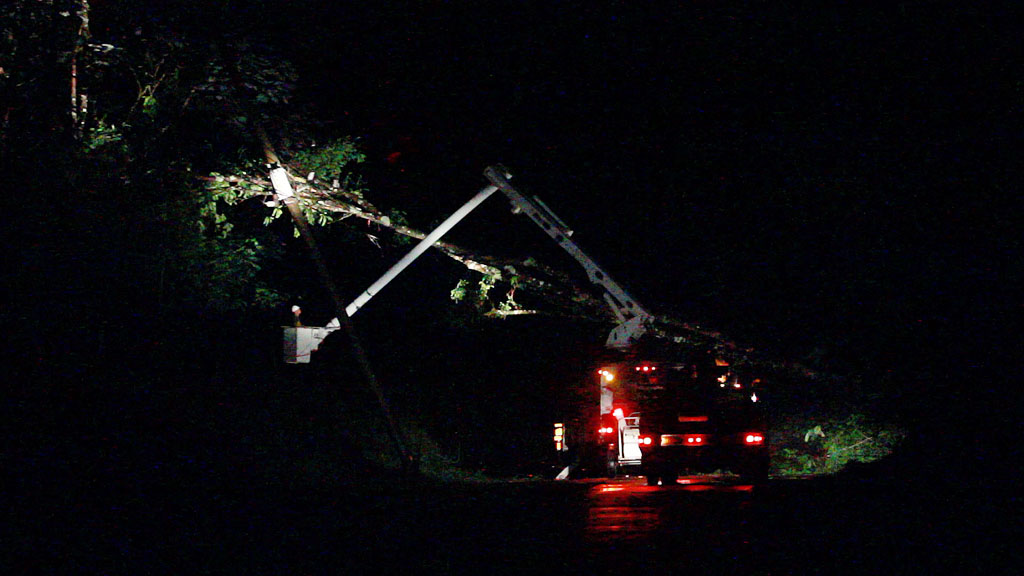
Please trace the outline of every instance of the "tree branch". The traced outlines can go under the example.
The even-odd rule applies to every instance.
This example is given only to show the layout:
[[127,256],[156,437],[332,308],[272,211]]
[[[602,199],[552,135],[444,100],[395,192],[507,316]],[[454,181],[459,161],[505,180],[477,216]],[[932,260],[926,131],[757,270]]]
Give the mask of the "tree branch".
[[[502,318],[515,315],[548,314],[610,324],[615,322],[614,315],[602,298],[591,290],[590,286],[564,270],[541,263],[532,258],[522,259],[496,257],[446,242],[437,242],[432,247],[469,270],[492,277],[497,281],[509,281],[514,276],[522,292],[536,297],[552,310],[532,309],[486,313],[488,317]],[[651,333],[682,349],[711,350],[736,365],[746,365],[761,373],[771,372],[791,379],[834,380],[833,376],[821,373],[801,364],[769,358],[751,347],[741,345],[717,331],[669,316],[656,314]],[[372,204],[357,194],[315,180],[309,181],[299,176],[290,176],[296,184],[295,195],[307,209],[334,214],[339,220],[354,217],[390,230],[394,233],[418,240],[425,238],[427,233],[409,226],[395,223]],[[246,183],[269,187],[270,183],[262,178],[226,176],[222,180],[233,183]]]

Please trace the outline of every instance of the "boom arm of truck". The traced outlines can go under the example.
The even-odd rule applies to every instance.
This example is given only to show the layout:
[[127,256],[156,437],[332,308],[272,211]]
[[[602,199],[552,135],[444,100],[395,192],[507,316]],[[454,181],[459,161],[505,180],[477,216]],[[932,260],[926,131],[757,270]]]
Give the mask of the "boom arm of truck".
[[[415,260],[437,242],[447,232],[498,189],[495,185],[490,185],[482,189],[478,193],[420,241],[413,249],[397,262],[376,281],[345,308],[345,314],[351,317],[376,294]],[[312,352],[318,349],[321,342],[333,331],[339,329],[341,325],[338,318],[333,318],[326,327],[318,328],[284,327],[284,353],[286,363],[308,363]]]
[[514,213],[524,213],[579,263],[584,268],[590,281],[603,291],[603,297],[617,318],[618,324],[611,332],[605,345],[610,348],[627,348],[643,335],[653,316],[634,299],[570,238],[572,230],[560,219],[537,197],[529,198],[517,191],[509,182],[510,176],[504,171],[494,167],[488,167],[485,171],[485,177],[510,200]]
[[[569,238],[573,232],[537,197],[529,198],[519,193],[509,182],[511,175],[494,167],[487,167],[485,175],[491,183],[442,223],[370,287],[345,308],[346,316],[352,316],[374,295],[474,209],[496,191],[500,190],[511,202],[514,213],[525,213],[582,266],[591,282],[603,290],[603,297],[619,321],[606,340],[607,348],[628,348],[644,333],[653,316],[648,312]],[[287,363],[308,363],[312,353],[329,334],[341,327],[336,317],[325,328],[284,327],[284,356]],[[283,168],[271,173],[275,188],[282,197],[292,194]]]

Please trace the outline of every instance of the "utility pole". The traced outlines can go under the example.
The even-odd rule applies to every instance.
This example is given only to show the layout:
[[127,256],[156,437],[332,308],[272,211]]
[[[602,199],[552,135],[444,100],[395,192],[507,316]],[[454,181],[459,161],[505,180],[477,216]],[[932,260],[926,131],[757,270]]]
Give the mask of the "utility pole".
[[334,305],[338,321],[346,333],[353,353],[367,383],[376,398],[387,425],[389,435],[401,464],[403,474],[408,475],[415,472],[418,462],[408,448],[374,372],[346,311],[346,306],[323,258],[311,229],[291,186],[286,170],[282,166],[263,127],[257,127],[258,134],[262,143],[266,159],[271,168],[270,175],[277,196],[287,207],[300,234],[308,246],[321,279],[328,291]]

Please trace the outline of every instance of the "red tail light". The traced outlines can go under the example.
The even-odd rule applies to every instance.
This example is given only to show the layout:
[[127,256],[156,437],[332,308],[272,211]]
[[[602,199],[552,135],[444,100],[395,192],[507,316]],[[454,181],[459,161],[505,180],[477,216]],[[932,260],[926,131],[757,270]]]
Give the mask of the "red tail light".
[[614,430],[611,426],[607,426],[599,428],[598,432],[603,435],[606,434],[611,434],[615,431]]
[[700,434],[691,434],[687,435],[684,435],[684,442],[688,445],[702,445],[705,441],[704,435]]
[[646,446],[652,445],[654,439],[650,436],[641,436],[639,439],[639,444]]
[[745,444],[750,445],[762,445],[765,439],[763,434],[756,432],[746,433],[744,440]]
[[692,447],[703,446],[707,444],[709,440],[708,435],[704,434],[664,434],[660,436],[660,442],[661,446],[685,446]]

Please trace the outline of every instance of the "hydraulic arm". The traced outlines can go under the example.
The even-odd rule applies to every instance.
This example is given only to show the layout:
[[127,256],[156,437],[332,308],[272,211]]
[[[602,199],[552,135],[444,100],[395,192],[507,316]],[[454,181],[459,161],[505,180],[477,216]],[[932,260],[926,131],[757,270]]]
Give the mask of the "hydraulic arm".
[[616,282],[591,258],[578,247],[570,238],[572,230],[560,219],[537,197],[529,198],[521,194],[512,186],[506,173],[494,167],[488,167],[485,171],[485,175],[510,201],[513,207],[513,213],[524,213],[579,263],[585,270],[591,282],[603,290],[603,297],[617,318],[618,324],[611,332],[605,344],[611,348],[625,348],[634,343],[646,330],[647,325],[654,317],[645,309]]

